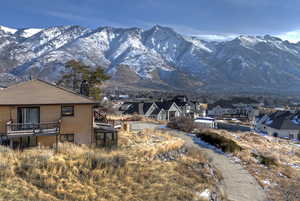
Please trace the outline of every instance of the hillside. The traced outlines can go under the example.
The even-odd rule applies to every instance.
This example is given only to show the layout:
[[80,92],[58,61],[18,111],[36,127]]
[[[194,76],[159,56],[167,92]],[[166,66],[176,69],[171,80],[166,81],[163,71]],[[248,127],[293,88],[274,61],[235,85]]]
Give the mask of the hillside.
[[186,90],[196,92],[246,92],[261,93],[268,92],[294,94],[300,92],[300,43],[296,44],[270,36],[240,36],[230,41],[218,42],[208,42],[195,37],[183,36],[170,28],[157,25],[147,30],[136,28],[125,28],[101,27],[94,30],[78,26],[61,26],[42,29],[34,29],[30,28],[16,30],[1,26],[0,31],[0,84],[7,84],[31,77],[38,77],[50,81],[55,81],[65,72],[64,63],[72,59],[79,60],[90,66],[103,66],[114,79],[106,84],[112,87],[171,90]]
[[[224,137],[223,140],[232,140],[225,143],[224,141],[222,145],[233,146],[233,142],[243,150],[236,151],[231,153],[229,152],[226,153],[227,157],[235,163],[241,164],[249,173],[253,175],[268,195],[268,200],[284,201],[288,200],[295,201],[300,199],[300,156],[300,144],[297,144],[288,140],[275,138],[270,136],[262,136],[256,133],[250,132],[230,132],[223,130],[210,130],[205,131],[206,135],[213,136],[220,136]],[[205,139],[200,135],[200,138]],[[214,141],[218,141],[215,138]]]

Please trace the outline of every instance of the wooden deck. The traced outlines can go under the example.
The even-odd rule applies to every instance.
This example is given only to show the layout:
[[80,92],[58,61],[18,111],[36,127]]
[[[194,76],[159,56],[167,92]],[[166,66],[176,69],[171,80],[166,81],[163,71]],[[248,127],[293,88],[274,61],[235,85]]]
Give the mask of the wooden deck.
[[8,122],[6,125],[6,134],[7,138],[25,137],[28,136],[49,136],[58,135],[60,132],[60,121],[56,121],[58,122],[48,122],[36,124],[26,124],[14,123]]

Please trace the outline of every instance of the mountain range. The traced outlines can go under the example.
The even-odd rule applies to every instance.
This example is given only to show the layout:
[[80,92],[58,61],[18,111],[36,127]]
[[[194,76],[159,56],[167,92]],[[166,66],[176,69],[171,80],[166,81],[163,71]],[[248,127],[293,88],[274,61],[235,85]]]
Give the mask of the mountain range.
[[102,27],[95,29],[91,29],[79,26],[60,26],[41,29],[28,28],[16,29],[0,26],[0,85],[7,85],[30,77],[39,78],[52,82],[58,80],[66,71],[63,64],[72,59],[78,60],[92,67],[102,66],[112,78],[107,84],[107,87],[116,87],[132,89],[181,90],[197,93],[204,92],[264,93],[269,92],[292,94],[300,93],[300,43],[291,43],[269,35],[261,36],[250,36],[242,35],[230,41],[206,41],[194,36],[186,36],[179,33],[170,28],[157,25],[149,29]]

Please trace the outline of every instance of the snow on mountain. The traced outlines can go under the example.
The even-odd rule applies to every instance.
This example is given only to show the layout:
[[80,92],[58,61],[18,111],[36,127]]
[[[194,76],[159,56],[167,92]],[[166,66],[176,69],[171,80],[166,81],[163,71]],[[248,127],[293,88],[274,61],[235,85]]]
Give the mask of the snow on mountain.
[[27,38],[28,38],[42,31],[44,29],[32,28],[24,28],[26,29],[22,29],[18,30],[18,33],[17,33],[20,37]]
[[214,51],[207,46],[208,43],[196,37],[185,37],[186,40],[194,44],[195,46],[208,52],[211,53]]
[[269,35],[263,36],[239,36],[232,40],[219,42],[205,41],[198,37],[183,36],[170,28],[156,25],[150,29],[101,27],[94,30],[78,26],[61,26],[42,29],[21,29],[8,31],[1,26],[0,31],[0,82],[6,82],[4,78],[9,77],[13,80],[32,76],[42,78],[50,81],[57,80],[65,71],[64,64],[71,59],[76,59],[92,67],[103,66],[112,76],[129,84],[130,80],[125,78],[133,78],[136,86],[140,83],[144,87],[166,87],[196,91],[200,90],[263,91],[285,90],[295,92],[300,90],[300,51],[300,44],[294,44]]
[[15,29],[3,26],[0,26],[0,31],[2,31],[6,33],[13,34],[18,30],[16,29]]

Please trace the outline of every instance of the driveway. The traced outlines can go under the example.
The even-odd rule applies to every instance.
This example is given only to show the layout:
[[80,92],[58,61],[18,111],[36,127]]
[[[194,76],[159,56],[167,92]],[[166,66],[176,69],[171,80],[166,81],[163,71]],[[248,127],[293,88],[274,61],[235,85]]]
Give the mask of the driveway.
[[221,188],[223,188],[227,195],[230,201],[266,201],[266,195],[264,191],[261,187],[257,182],[254,177],[249,174],[241,165],[233,162],[227,157],[223,154],[205,146],[195,137],[186,133],[180,131],[164,128],[160,125],[151,123],[139,122],[132,122],[131,127],[133,131],[140,131],[144,129],[161,129],[166,130],[172,135],[180,138],[184,140],[187,146],[199,148],[202,151],[211,159],[214,166],[221,171],[224,178]]

